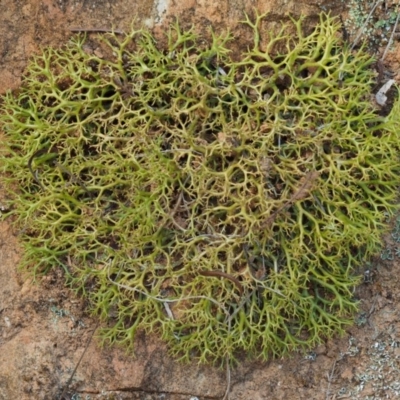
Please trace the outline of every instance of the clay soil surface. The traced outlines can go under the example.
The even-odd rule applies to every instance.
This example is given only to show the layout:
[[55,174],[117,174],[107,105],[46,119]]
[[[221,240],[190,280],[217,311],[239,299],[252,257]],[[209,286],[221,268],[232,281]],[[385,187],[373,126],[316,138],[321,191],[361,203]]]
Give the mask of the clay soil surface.
[[[96,320],[87,315],[84,301],[76,297],[65,287],[61,271],[53,271],[41,281],[35,282],[17,270],[20,253],[17,231],[13,230],[6,219],[0,217],[0,400],[57,399],[146,399],[182,400],[223,399],[227,380],[226,371],[194,364],[182,365],[169,358],[165,346],[155,338],[142,335],[137,337],[135,358],[118,348],[100,349],[95,336],[90,340],[98,325]],[[344,337],[330,340],[307,354],[295,354],[289,359],[275,360],[264,363],[245,360],[230,374],[230,400],[285,399],[308,399],[323,400],[346,399],[400,399],[400,245],[396,240],[400,233],[400,222],[393,220],[380,255],[366,263],[359,273],[364,275],[365,281],[355,292],[361,306],[355,325],[349,329]],[[42,0],[0,0],[0,52],[0,92],[17,88],[29,57],[44,45],[62,46],[72,34],[69,28],[108,28],[127,29],[134,16],[160,36],[174,16],[179,17],[183,26],[195,25],[201,32],[211,25],[218,31],[231,27],[238,38],[237,49],[245,49],[246,33],[237,29],[237,21],[243,18],[243,11],[255,7],[262,11],[272,11],[272,24],[287,10],[297,15],[304,13],[310,16],[310,23],[317,20],[323,2],[225,1],[218,2],[189,0],[181,7],[176,0],[164,1]],[[384,66],[399,83],[400,45],[395,43],[393,52],[387,56]],[[346,11],[341,1],[328,1],[325,5],[337,15]],[[5,192],[0,182],[0,207]],[[82,361],[74,371],[83,353]]]

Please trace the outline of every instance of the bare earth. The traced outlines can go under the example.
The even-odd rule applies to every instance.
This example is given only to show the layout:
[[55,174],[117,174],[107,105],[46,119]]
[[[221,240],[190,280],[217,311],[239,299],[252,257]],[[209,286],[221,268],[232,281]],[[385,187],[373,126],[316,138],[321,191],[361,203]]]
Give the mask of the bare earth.
[[[84,301],[75,297],[63,284],[61,271],[55,271],[38,283],[16,271],[20,253],[17,233],[0,216],[0,400],[53,399],[147,399],[181,400],[223,399],[228,380],[225,371],[207,366],[181,365],[168,357],[166,348],[156,337],[137,337],[135,358],[118,348],[100,349],[95,338],[90,343],[68,389],[64,390],[98,322],[86,314]],[[348,399],[400,399],[400,289],[399,285],[400,263],[396,242],[397,222],[393,221],[381,255],[368,261],[360,273],[365,274],[365,281],[357,290],[361,312],[357,317],[357,325],[349,329],[345,337],[328,341],[308,354],[294,354],[292,358],[264,363],[244,360],[240,366],[231,371],[230,400],[286,399],[310,399],[321,400]],[[139,1],[135,0],[32,0],[28,2],[17,0],[1,0],[0,5],[0,93],[17,88],[29,57],[43,46],[61,46],[72,35],[70,28],[112,28],[127,30],[133,18],[153,29],[160,36],[174,17],[178,17],[184,27],[195,26],[201,33],[211,26],[218,32],[231,28],[237,38],[235,49],[245,50],[249,39],[237,24],[246,10],[270,11],[271,27],[288,11],[296,15],[307,14],[312,25],[323,6],[345,17],[346,6],[339,0],[322,2],[272,0],[268,1],[234,0],[228,1],[186,0],[183,7],[178,0]],[[393,52],[385,59],[385,67],[394,72],[394,77],[399,84],[400,46],[396,41]],[[0,209],[4,193],[0,180]]]

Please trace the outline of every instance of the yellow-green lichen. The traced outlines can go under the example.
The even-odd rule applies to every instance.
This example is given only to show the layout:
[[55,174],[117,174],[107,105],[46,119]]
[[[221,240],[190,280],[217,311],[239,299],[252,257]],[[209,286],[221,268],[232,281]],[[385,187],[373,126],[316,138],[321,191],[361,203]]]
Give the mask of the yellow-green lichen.
[[226,44],[230,38],[213,36],[212,44],[204,46],[192,31],[184,32],[176,25],[168,33],[168,49],[158,49],[153,37],[145,30],[133,31],[121,39],[109,34],[100,38],[112,51],[114,57],[104,60],[85,50],[85,37],[75,37],[64,50],[47,49],[31,62],[19,93],[4,96],[1,122],[9,148],[1,158],[12,189],[18,183],[18,190],[10,195],[10,212],[20,230],[25,249],[22,265],[38,274],[63,266],[70,286],[88,298],[91,309],[107,323],[100,333],[104,341],[132,346],[138,329],[156,332],[169,343],[172,353],[186,360],[196,356],[201,362],[233,358],[242,350],[255,357],[279,356],[299,348],[306,349],[333,334],[342,332],[358,307],[352,292],[358,280],[353,271],[363,258],[377,251],[387,215],[392,215],[400,178],[398,127],[399,112],[381,118],[369,103],[373,74],[369,68],[373,60],[361,50],[351,53],[340,39],[338,22],[322,14],[320,23],[310,35],[304,35],[301,21],[292,21],[298,36],[288,38],[285,25],[263,50],[259,44],[261,15],[246,21],[254,33],[254,44],[238,62],[231,59]]

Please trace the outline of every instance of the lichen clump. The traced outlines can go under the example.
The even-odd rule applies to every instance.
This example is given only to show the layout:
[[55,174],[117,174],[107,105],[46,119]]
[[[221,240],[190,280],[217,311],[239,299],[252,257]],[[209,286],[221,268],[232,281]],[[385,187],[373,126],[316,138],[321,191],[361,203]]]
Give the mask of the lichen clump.
[[184,32],[175,24],[168,33],[166,50],[158,48],[153,37],[146,30],[133,31],[122,38],[111,34],[100,36],[104,47],[113,50],[110,57],[99,58],[85,46],[85,38],[77,35],[64,50],[48,49],[32,60],[19,93],[5,95],[1,122],[9,147],[2,161],[10,186],[10,213],[19,228],[25,249],[22,265],[38,274],[63,267],[69,285],[87,298],[92,311],[106,321],[100,336],[107,342],[132,346],[138,329],[156,332],[169,343],[172,353],[186,360],[196,356],[201,362],[234,359],[242,350],[255,357],[279,356],[298,348],[307,349],[333,333],[341,333],[358,307],[352,292],[359,279],[353,273],[363,258],[376,252],[387,217],[393,214],[400,173],[396,128],[400,113],[379,117],[369,102],[373,75],[369,67],[373,60],[361,50],[350,52],[340,39],[338,22],[323,14],[313,33],[304,35],[301,20],[291,22],[298,35],[288,36],[285,24],[263,49],[260,43],[262,16],[245,20],[254,35],[254,45],[237,61],[231,60],[227,46],[229,36],[215,36],[207,46],[191,31]]

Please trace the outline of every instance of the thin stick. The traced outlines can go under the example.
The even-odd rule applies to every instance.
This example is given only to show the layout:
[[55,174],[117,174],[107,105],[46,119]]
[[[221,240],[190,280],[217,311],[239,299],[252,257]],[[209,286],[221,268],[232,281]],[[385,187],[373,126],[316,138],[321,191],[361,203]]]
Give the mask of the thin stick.
[[231,376],[230,363],[229,365],[230,360],[228,354],[226,357],[226,390],[224,396],[222,400],[229,400],[230,390],[231,380]]
[[212,271],[199,271],[199,275],[207,276],[225,278],[229,280],[236,285],[241,295],[243,294],[244,290],[242,285],[238,279],[222,271],[214,270],[210,270]]
[[357,36],[354,41],[351,47],[350,46],[350,50],[353,50],[356,45],[361,37],[366,26],[368,22],[376,8],[382,0],[377,0],[374,5],[366,19],[364,23],[359,30]]
[[[397,6],[397,17],[388,43],[382,56],[380,60],[383,61],[385,58],[389,49],[393,42],[394,35],[396,31],[400,16],[400,14]],[[398,5],[398,7],[400,3],[399,1]]]
[[168,214],[170,220],[173,224],[176,227],[182,231],[185,232],[186,230],[175,221],[174,216],[176,213],[182,202],[183,198],[183,190],[182,190],[174,207],[172,211]]
[[331,381],[332,381],[335,368],[336,364],[336,360],[335,360],[332,367],[330,375],[329,373],[327,374],[328,380],[328,387],[326,393],[326,400],[329,400],[330,391]]
[[278,214],[288,207],[292,206],[296,202],[305,199],[311,192],[313,190],[314,182],[319,176],[319,171],[310,171],[304,176],[300,180],[301,185],[299,189],[281,206],[274,212],[263,222],[261,224],[260,228],[263,229],[268,228],[275,220]]
[[104,28],[81,28],[77,27],[79,28],[70,28],[68,29],[72,32],[79,32],[98,33],[113,33],[123,35],[126,33],[120,30],[116,30]]
[[99,325],[100,321],[98,321],[90,336],[82,353],[80,358],[73,371],[64,387],[64,388],[59,398],[59,400],[64,400],[64,396],[69,387],[74,376],[82,360],[84,355],[86,352],[95,332],[97,329]]

